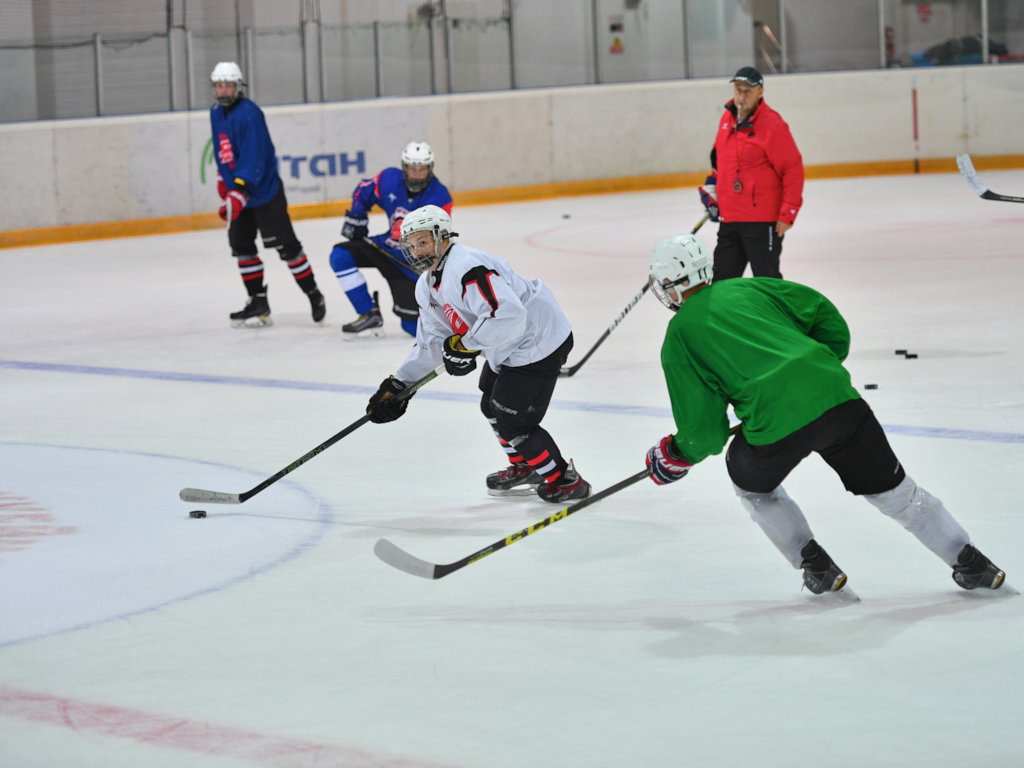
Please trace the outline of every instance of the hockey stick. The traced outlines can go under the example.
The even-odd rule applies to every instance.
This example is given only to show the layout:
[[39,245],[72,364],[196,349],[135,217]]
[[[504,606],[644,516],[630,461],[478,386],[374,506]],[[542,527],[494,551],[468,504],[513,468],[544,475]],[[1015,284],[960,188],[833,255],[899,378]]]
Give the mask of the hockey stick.
[[961,154],[956,157],[959,170],[974,192],[984,199],[1009,202],[1024,203],[1024,197],[1018,197],[1002,195],[991,191],[982,183],[976,172],[969,154]]
[[[612,324],[578,363],[571,367],[561,367],[559,377],[571,377],[579,370],[631,310],[643,297],[650,287],[649,280],[621,313]],[[691,234],[695,234],[709,218],[711,214],[707,213],[691,231]]]
[[[185,487],[179,494],[181,501],[221,504],[240,504],[262,491],[300,466],[324,451],[369,421],[369,415],[367,414],[313,449],[294,462],[250,490],[240,494],[226,493]],[[421,387],[444,372],[445,366],[441,365],[393,397],[397,401],[408,399]]]
[[648,467],[644,470],[602,491],[560,511],[541,521],[507,537],[465,558],[449,564],[434,564],[412,556],[386,539],[379,539],[374,548],[374,553],[387,564],[406,573],[428,579],[437,580],[517,541],[575,513],[588,506],[604,499],[649,476],[652,472]]
[[[436,580],[479,560],[579,511],[620,491],[651,475],[650,467],[612,486],[558,512],[540,522],[496,542],[463,559],[447,564],[434,564],[412,556],[386,539],[379,539],[374,548],[375,555],[387,564],[397,569],[413,575],[432,580]],[[735,434],[742,425],[736,425],[730,429],[730,435]]]

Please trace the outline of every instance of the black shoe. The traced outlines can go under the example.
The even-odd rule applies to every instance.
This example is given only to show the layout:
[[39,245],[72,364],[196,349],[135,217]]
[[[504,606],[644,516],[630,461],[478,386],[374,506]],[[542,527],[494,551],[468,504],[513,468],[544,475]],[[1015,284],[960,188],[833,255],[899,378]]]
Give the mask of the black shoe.
[[233,327],[252,327],[269,326],[273,324],[270,316],[271,312],[265,291],[250,297],[245,308],[239,311],[230,314],[231,323]]
[[591,485],[583,480],[576,470],[571,459],[566,469],[556,481],[549,481],[538,486],[537,493],[540,498],[551,503],[556,503],[587,498],[591,492]]
[[505,469],[487,476],[486,483],[489,495],[502,497],[507,496],[532,495],[536,492],[537,487],[544,482],[544,478],[538,474],[526,463],[522,462],[518,464],[513,464]]
[[837,592],[847,584],[847,577],[818,543],[813,538],[801,551],[802,561],[801,566],[804,570],[803,577],[803,583],[813,594],[822,594],[826,592]]
[[326,310],[324,298],[320,291],[315,288],[307,294],[311,304],[312,318],[315,323],[321,323],[326,315]]
[[978,588],[997,589],[1004,583],[1005,573],[999,569],[985,556],[971,544],[967,544],[961,551],[953,568],[952,578],[961,587],[967,590],[972,590]]
[[353,322],[342,326],[345,341],[356,339],[384,337],[385,333],[383,329],[383,321],[378,304],[378,293],[374,292],[373,296],[374,306],[369,312],[362,314]]

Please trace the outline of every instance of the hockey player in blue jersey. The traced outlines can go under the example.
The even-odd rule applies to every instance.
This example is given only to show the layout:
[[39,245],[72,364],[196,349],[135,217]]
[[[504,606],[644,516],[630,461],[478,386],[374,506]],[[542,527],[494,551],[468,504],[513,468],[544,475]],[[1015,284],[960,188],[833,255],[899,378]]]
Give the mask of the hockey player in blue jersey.
[[[417,272],[410,269],[399,245],[402,221],[408,213],[426,205],[435,205],[450,214],[453,202],[449,191],[433,174],[434,156],[428,143],[412,142],[406,146],[401,157],[401,168],[386,168],[374,178],[363,180],[354,191],[351,210],[347,211],[341,234],[349,241],[335,244],[329,260],[340,284],[359,316],[356,320],[342,327],[344,340],[379,337],[384,335],[383,324],[376,293],[371,297],[359,267],[377,268],[390,285],[393,301],[393,311],[401,320],[401,327],[410,335],[415,336],[419,311],[415,295]],[[388,216],[389,231],[368,238],[369,213],[374,206],[382,208]]]
[[276,249],[281,259],[286,262],[300,288],[309,298],[314,322],[321,323],[326,313],[324,299],[317,287],[311,266],[292,227],[274,148],[262,110],[243,95],[243,74],[235,62],[219,62],[210,75],[218,103],[211,108],[211,125],[218,172],[218,190],[224,203],[218,213],[228,224],[228,239],[250,299],[244,309],[230,315],[233,327],[272,325],[262,262],[257,252],[256,241],[257,232],[261,233],[264,247]]

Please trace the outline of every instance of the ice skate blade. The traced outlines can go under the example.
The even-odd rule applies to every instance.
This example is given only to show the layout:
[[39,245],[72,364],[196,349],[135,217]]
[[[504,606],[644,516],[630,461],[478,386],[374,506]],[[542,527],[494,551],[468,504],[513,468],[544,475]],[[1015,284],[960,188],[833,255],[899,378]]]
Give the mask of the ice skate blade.
[[537,486],[525,485],[520,485],[507,490],[495,489],[487,489],[488,495],[498,498],[518,498],[537,497]]
[[273,319],[268,315],[266,316],[260,316],[249,318],[242,320],[232,320],[230,325],[234,328],[252,328],[269,327],[273,325]]
[[832,602],[847,603],[860,602],[860,596],[848,586],[844,585],[840,590],[824,592],[820,594],[810,593],[810,598],[816,601],[824,600]]
[[1006,581],[1004,576],[1004,581],[997,589],[981,588],[977,588],[973,590],[960,590],[961,593],[965,593],[973,598],[984,599],[992,599],[1006,597],[1019,596],[1020,592]]
[[383,337],[386,335],[383,328],[378,327],[354,333],[343,331],[343,340],[347,342],[369,340]]

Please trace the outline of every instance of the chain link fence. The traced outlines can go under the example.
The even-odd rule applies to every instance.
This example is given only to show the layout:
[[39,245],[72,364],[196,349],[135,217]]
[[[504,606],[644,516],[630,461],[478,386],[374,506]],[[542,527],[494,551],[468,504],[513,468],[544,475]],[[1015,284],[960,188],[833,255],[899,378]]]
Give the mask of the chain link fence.
[[0,122],[204,109],[213,102],[208,75],[218,61],[238,61],[247,78],[249,95],[260,104],[271,105],[595,83],[724,76],[752,62],[767,73],[1017,61],[1024,52],[1024,4],[1018,0],[940,0],[928,4],[906,0],[845,0],[840,4],[809,0],[377,0],[0,0]]

